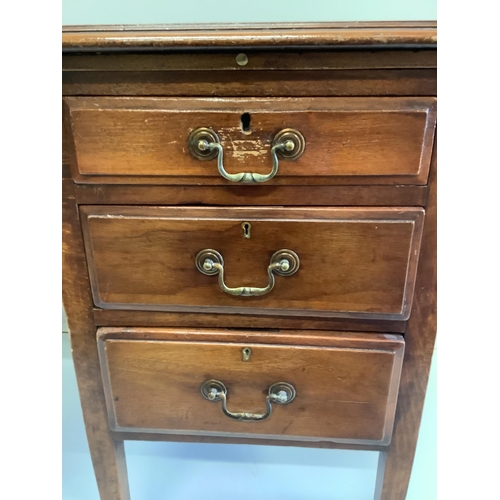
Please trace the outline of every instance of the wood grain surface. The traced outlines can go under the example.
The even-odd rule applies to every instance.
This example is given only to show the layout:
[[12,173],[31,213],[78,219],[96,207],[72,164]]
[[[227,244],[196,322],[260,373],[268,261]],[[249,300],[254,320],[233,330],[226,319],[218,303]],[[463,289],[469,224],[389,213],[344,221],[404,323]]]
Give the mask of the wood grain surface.
[[330,96],[435,96],[437,92],[437,72],[435,68],[326,70],[311,71],[305,70],[290,70],[274,71],[262,70],[236,72],[232,70],[208,71],[163,71],[149,72],[126,70],[120,72],[112,71],[66,71],[62,73],[63,95],[70,96],[210,96],[284,97],[311,96],[325,97]]
[[[381,450],[375,500],[404,500],[410,478],[436,330],[436,172],[435,139],[437,77],[436,22],[381,23],[377,22],[244,25],[164,26],[81,26],[63,28],[63,293],[86,428],[101,500],[129,500],[123,439],[252,443]],[[221,134],[228,172],[268,172],[270,141],[279,128],[295,127],[306,136],[306,151],[298,162],[281,162],[278,175],[268,185],[238,186],[218,177],[215,162],[197,162],[182,149],[190,129],[208,125]],[[228,286],[265,286],[270,254],[287,246],[299,254],[302,266],[294,276],[276,278],[275,290],[263,297],[231,297],[220,291],[216,278],[203,275],[194,268],[194,254],[210,245],[224,255]],[[198,389],[205,376],[225,378],[229,409],[262,412],[267,387],[282,377],[297,385],[297,399],[289,405],[276,406],[269,420],[254,424],[232,421],[223,415],[220,405],[203,399]],[[251,363],[241,362],[241,346],[251,345],[256,355]],[[240,118],[245,111],[252,115],[250,134],[241,133]],[[240,223],[252,223],[252,238],[243,239]],[[248,64],[237,65],[236,54],[245,52]],[[97,348],[96,329],[100,327],[101,360]],[[406,351],[399,383],[403,346]]]
[[96,338],[92,312],[92,301],[81,232],[79,216],[74,194],[74,185],[69,179],[65,179],[62,186],[63,202],[62,210],[63,248],[62,258],[63,270],[62,294],[70,335],[72,353],[89,447],[100,496],[102,500],[130,500],[123,440],[112,435],[107,422],[107,414],[99,364]]
[[405,22],[298,23],[224,24],[187,25],[97,26],[68,26],[63,29],[62,46],[64,51],[75,50],[140,49],[191,48],[204,49],[218,47],[232,48],[251,47],[277,47],[284,46],[301,47],[312,46],[317,47],[340,46],[380,46],[385,47],[393,45],[400,47],[405,45],[418,46],[435,46],[437,42],[436,23],[431,21],[419,22]]
[[319,440],[311,441],[301,441],[294,439],[288,439],[284,438],[278,439],[257,439],[254,437],[246,437],[246,438],[226,436],[185,435],[181,434],[163,434],[147,432],[125,431],[112,431],[112,433],[117,439],[124,440],[190,443],[234,444],[277,446],[288,446],[308,448],[332,449],[376,451],[383,452],[387,451],[389,445],[369,444],[358,444],[345,442],[339,443],[332,441]]
[[[405,333],[406,321],[402,320],[377,320],[346,318],[322,318],[291,316],[287,314],[286,310],[276,315],[258,315],[242,312],[233,315],[227,314],[208,313],[204,310],[197,313],[148,311],[133,311],[104,309],[94,308],[94,321],[97,326],[148,326],[152,327],[239,328],[243,327],[268,331],[284,330],[289,331],[301,329],[308,330],[362,332],[393,333]],[[291,343],[294,338],[290,338]]]
[[419,263],[413,312],[409,320],[405,335],[406,347],[396,419],[394,439],[388,452],[380,455],[380,457],[375,500],[404,500],[408,489],[417,443],[437,328],[437,172],[437,149],[434,149],[429,185],[430,191],[422,243],[421,258]]
[[[334,208],[264,208],[100,207],[84,206],[82,223],[95,305],[99,307],[138,310],[269,314],[284,313],[299,316],[353,317],[387,319],[406,319],[410,312],[424,211],[418,208],[354,208],[350,209]],[[236,297],[220,291],[216,276],[206,276],[196,269],[195,257],[202,249],[214,249],[223,254],[226,286],[264,287],[268,284],[267,269],[272,255],[278,250],[289,249],[297,253],[300,259],[300,268],[294,276],[277,276],[275,287],[269,294],[255,297]],[[246,221],[251,224],[251,238],[245,239],[241,224]]]
[[91,52],[69,53],[64,54],[62,68],[63,72],[71,71],[110,72],[137,71],[146,72],[169,71],[209,71],[232,70],[242,72],[258,70],[274,71],[281,70],[374,69],[437,68],[437,52],[431,49],[407,50],[379,49],[375,52],[371,50],[328,50],[316,51],[312,50],[294,51],[258,51],[251,49],[244,52],[248,60],[244,66],[238,64],[236,57],[239,53],[234,51],[188,52],[152,52],[133,53],[113,51],[95,54]]
[[[268,336],[253,332],[141,330],[100,329],[98,333],[103,374],[111,425],[116,430],[149,430],[157,432],[180,432],[190,434],[229,434],[242,437],[247,434],[264,437],[343,441],[347,442],[389,444],[404,346],[402,337],[395,335],[365,335],[361,334],[321,336],[303,331],[293,346],[288,344],[287,336]],[[220,403],[205,400],[200,393],[200,384],[209,379],[221,380],[227,386],[229,410],[262,413],[268,388],[275,382],[285,381],[293,385],[298,394],[289,405],[275,405],[269,418],[256,422],[237,421],[222,414]],[[251,348],[250,361],[242,361],[242,348]]]
[[84,205],[162,205],[166,206],[185,205],[222,206],[372,206],[424,206],[427,199],[427,186],[398,185],[392,186],[373,185],[329,186],[314,185],[304,186],[290,186],[276,185],[229,185],[221,186],[191,185],[187,186],[179,185],[172,186],[150,185],[104,185],[80,184],[75,186],[75,195],[78,203]]
[[[112,177],[113,182],[128,183],[131,176],[138,182],[155,183],[167,183],[194,184],[232,184],[219,175],[216,160],[200,161],[191,155],[187,147],[188,135],[196,128],[207,127],[216,132],[224,149],[224,167],[229,173],[250,172],[265,174],[271,171],[271,147],[274,136],[282,129],[291,128],[300,131],[306,140],[306,149],[301,157],[293,161],[280,160],[277,178],[293,178],[307,184],[309,179],[323,183],[426,184],[435,127],[435,98],[340,99],[313,98],[284,99],[81,98],[65,98],[75,151],[72,169],[76,182],[99,182],[104,177]],[[244,113],[250,113],[249,131],[243,131],[241,118]],[[274,185],[274,179],[267,182]]]

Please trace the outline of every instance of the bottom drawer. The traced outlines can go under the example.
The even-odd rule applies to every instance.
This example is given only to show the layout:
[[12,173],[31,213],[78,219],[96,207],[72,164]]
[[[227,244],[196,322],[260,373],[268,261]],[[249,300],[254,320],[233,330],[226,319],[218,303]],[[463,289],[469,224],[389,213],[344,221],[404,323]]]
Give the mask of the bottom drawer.
[[325,333],[290,331],[278,333],[251,331],[209,330],[102,328],[98,330],[99,351],[110,424],[113,430],[126,431],[277,439],[367,444],[389,444],[394,420],[405,340],[400,335]]

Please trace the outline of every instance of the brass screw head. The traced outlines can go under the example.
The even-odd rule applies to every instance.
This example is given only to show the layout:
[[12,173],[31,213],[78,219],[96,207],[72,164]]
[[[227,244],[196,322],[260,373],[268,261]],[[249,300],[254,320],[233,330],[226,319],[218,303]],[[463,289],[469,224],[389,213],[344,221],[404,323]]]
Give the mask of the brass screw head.
[[286,259],[284,259],[280,261],[280,266],[281,270],[286,272],[287,271],[290,269],[290,262]]
[[247,63],[248,65],[248,58],[246,54],[242,53],[241,53],[236,56],[236,61],[239,66],[245,66]]
[[206,259],[203,264],[203,268],[207,271],[209,271],[213,269],[214,263],[212,260],[208,259]]
[[202,151],[206,151],[209,149],[209,145],[208,141],[204,140],[199,140],[197,145],[199,150]]

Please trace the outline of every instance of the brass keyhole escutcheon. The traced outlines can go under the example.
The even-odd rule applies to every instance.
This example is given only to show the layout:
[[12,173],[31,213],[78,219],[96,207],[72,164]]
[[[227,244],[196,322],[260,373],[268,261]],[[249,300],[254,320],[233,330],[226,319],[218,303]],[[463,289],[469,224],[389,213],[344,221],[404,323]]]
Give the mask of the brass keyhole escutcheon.
[[243,361],[250,361],[250,357],[252,353],[252,352],[251,348],[247,347],[243,347],[245,348],[242,348],[242,357]]
[[248,222],[243,222],[241,225],[243,232],[243,237],[246,239],[250,239],[251,237],[251,224]]

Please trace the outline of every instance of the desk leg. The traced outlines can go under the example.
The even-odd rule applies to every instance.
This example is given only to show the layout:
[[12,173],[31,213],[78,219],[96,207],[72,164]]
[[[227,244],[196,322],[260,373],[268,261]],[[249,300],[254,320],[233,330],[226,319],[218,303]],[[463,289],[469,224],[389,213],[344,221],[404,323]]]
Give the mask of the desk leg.
[[70,179],[63,179],[63,301],[68,319],[72,352],[89,446],[101,500],[130,500],[123,441],[114,441],[108,426],[107,414],[101,378],[96,339],[96,329],[93,321],[91,292],[77,207],[75,202],[73,184]]
[[375,500],[405,500],[413,463],[433,352],[436,332],[436,148],[433,157],[429,181],[429,196],[427,204],[414,300],[411,315],[406,328],[405,337],[406,343],[393,437],[388,451],[380,455],[375,496]]
[[375,494],[375,500],[404,500],[406,496],[414,458],[428,377],[432,354],[432,346],[428,353],[418,353],[418,360],[414,360],[416,353],[409,348],[403,364],[407,362],[407,370],[402,375],[403,379],[400,391],[394,432],[391,444],[388,451],[380,453]]

